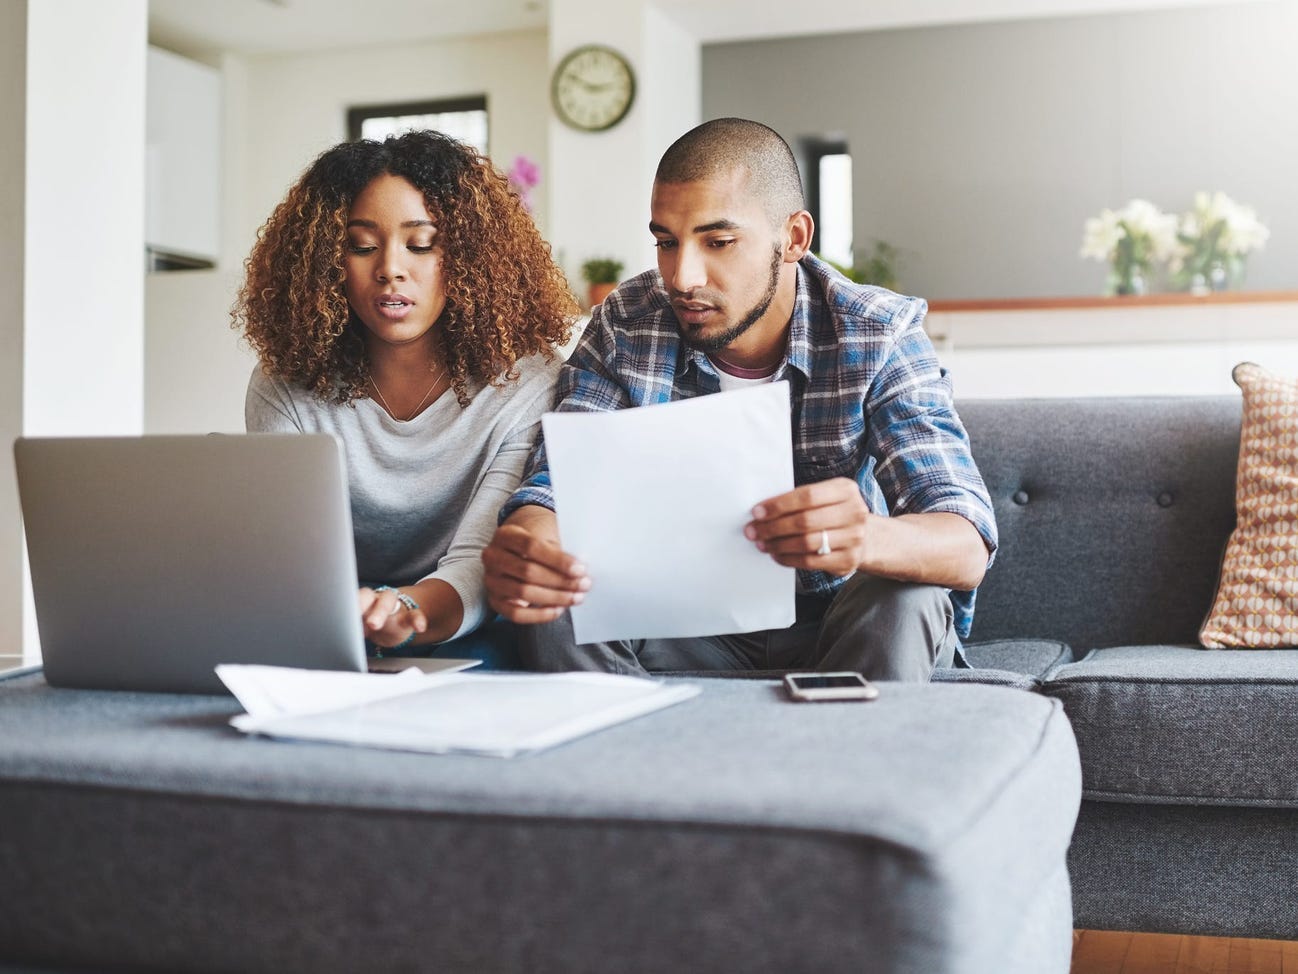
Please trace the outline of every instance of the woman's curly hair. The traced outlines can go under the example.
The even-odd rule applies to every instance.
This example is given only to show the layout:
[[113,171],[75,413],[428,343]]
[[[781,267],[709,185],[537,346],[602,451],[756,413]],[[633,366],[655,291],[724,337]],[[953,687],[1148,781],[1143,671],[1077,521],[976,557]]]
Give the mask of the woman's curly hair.
[[377,177],[386,174],[402,177],[421,191],[438,230],[446,303],[437,328],[452,386],[461,405],[468,405],[470,386],[516,378],[516,361],[539,352],[551,356],[555,346],[568,342],[579,308],[546,243],[506,179],[470,147],[439,133],[420,130],[378,141],[364,140],[340,144],[319,155],[264,224],[245,266],[246,276],[232,313],[234,327],[241,330],[268,374],[305,388],[322,401],[344,404],[366,396],[368,365],[361,322],[351,310],[344,293],[348,216],[354,199]]

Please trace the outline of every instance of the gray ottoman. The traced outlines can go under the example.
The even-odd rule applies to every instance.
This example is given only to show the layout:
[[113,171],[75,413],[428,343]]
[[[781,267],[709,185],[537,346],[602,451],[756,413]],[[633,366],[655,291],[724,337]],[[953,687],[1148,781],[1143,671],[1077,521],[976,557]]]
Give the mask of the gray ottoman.
[[707,680],[698,698],[549,751],[515,760],[421,755],[244,738],[225,724],[238,706],[229,698],[53,690],[37,674],[0,682],[0,960],[14,965],[208,971],[668,972],[1066,972],[1069,964],[1071,911],[1065,856],[1080,800],[1076,744],[1058,702],[1013,689],[973,685],[885,686],[876,703],[791,704],[775,683]]

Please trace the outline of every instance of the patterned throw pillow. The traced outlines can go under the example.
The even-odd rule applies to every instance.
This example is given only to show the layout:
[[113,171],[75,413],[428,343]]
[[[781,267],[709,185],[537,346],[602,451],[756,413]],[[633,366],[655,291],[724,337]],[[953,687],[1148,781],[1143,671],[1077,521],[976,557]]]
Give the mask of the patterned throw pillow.
[[1243,393],[1243,416],[1236,484],[1236,525],[1226,549],[1214,604],[1200,631],[1200,641],[1206,648],[1273,648],[1298,646],[1298,380],[1277,378],[1253,363],[1241,363],[1231,373]]

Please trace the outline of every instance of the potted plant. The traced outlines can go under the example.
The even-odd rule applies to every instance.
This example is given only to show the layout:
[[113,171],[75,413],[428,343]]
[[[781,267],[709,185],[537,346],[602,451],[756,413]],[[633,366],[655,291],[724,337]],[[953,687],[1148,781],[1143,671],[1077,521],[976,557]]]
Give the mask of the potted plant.
[[587,281],[589,303],[592,308],[603,301],[619,282],[623,266],[623,262],[610,258],[593,258],[585,261],[581,266],[582,277]]
[[858,261],[849,267],[818,254],[824,260],[850,280],[856,283],[874,285],[894,291],[899,290],[898,267],[900,263],[900,251],[894,246],[883,240],[875,240],[862,261]]

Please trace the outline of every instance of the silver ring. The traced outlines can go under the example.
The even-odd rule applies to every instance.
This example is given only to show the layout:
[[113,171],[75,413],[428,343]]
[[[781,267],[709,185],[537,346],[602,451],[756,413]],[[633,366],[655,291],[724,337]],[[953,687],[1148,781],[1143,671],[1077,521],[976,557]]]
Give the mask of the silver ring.
[[831,553],[832,551],[829,541],[827,530],[821,530],[821,543],[815,554],[823,556]]

